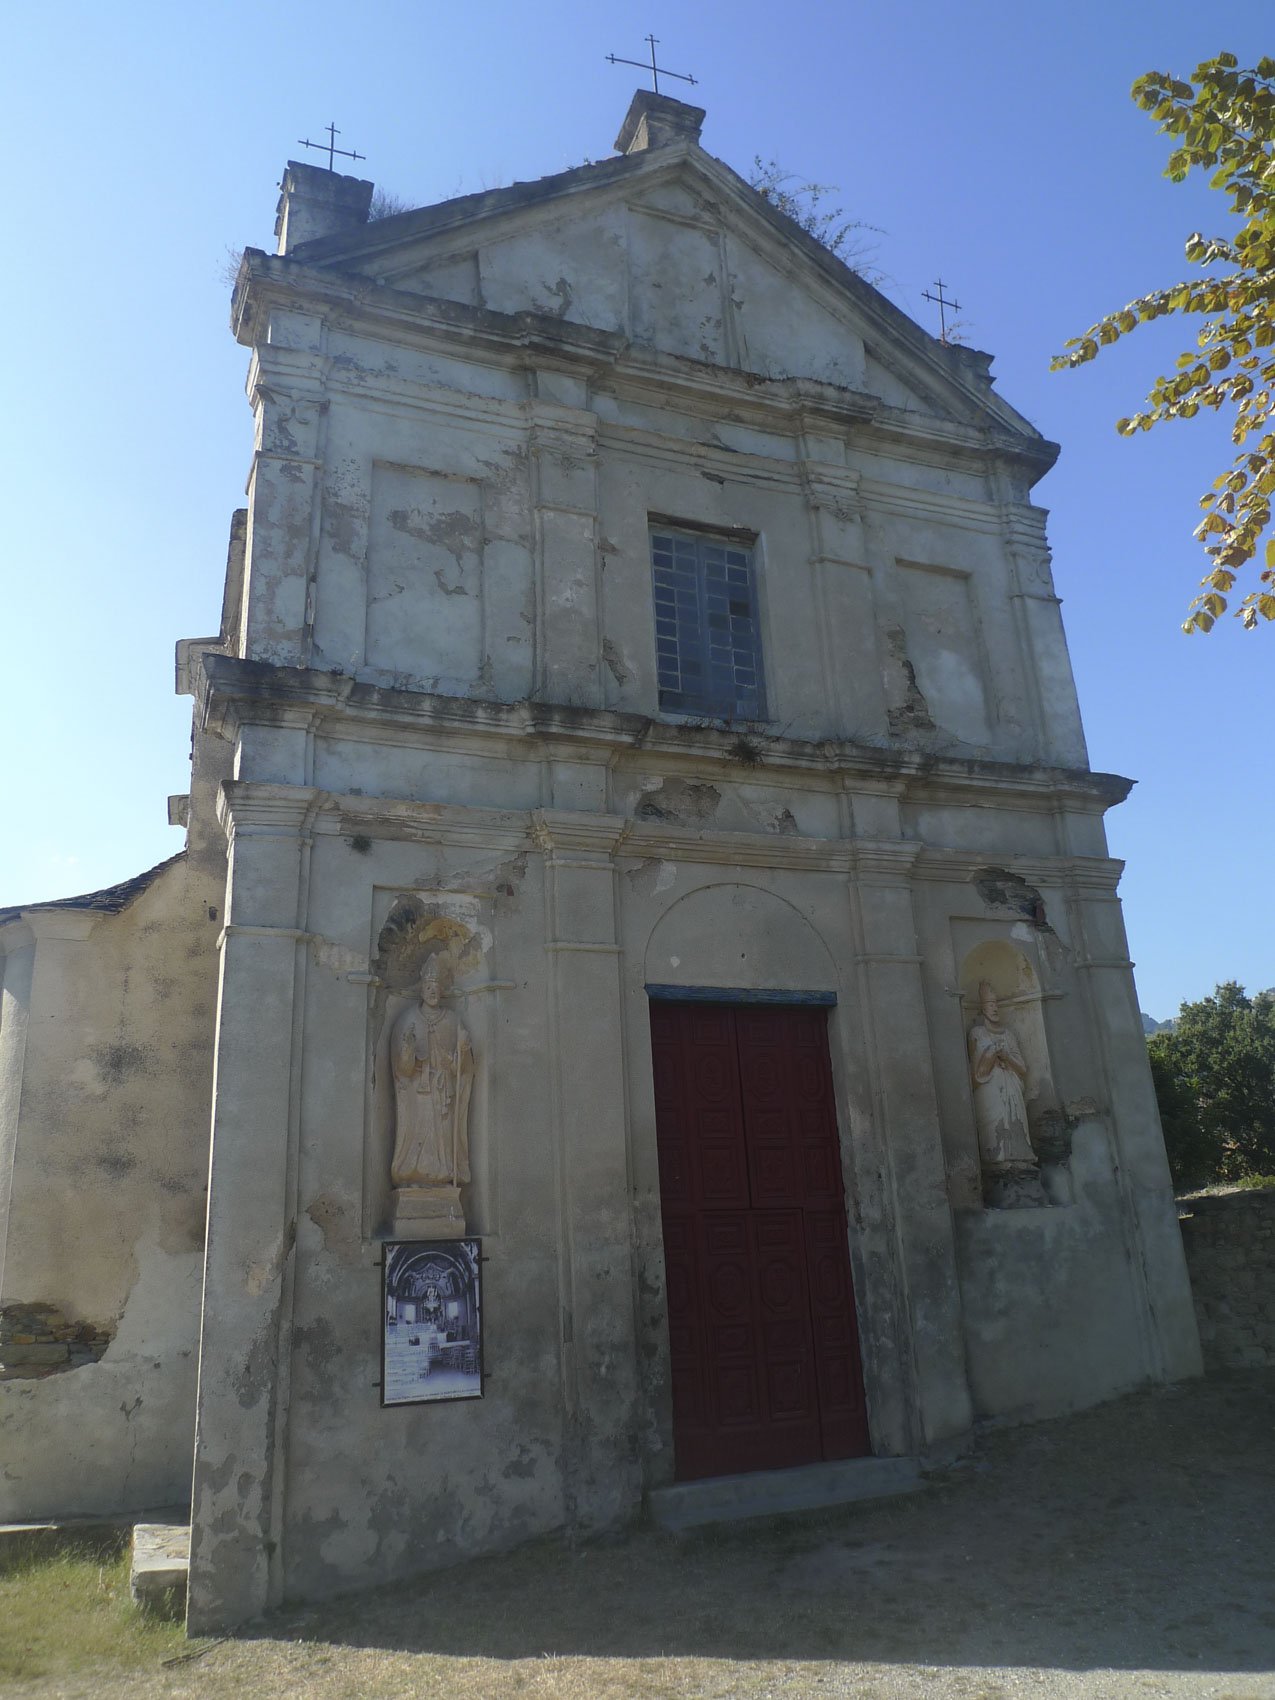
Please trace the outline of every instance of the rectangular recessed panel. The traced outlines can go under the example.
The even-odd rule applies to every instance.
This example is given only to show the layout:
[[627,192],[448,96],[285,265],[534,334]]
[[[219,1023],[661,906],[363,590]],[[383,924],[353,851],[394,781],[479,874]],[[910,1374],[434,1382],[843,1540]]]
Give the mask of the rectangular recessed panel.
[[747,1218],[741,1214],[726,1215],[706,1214],[702,1234],[703,1242],[708,1253],[713,1256],[747,1257],[749,1251]]
[[724,1431],[755,1428],[761,1417],[762,1406],[759,1394],[757,1368],[753,1361],[719,1366],[714,1377],[712,1410],[718,1425]]
[[377,463],[373,469],[366,558],[366,663],[418,688],[464,695],[479,677],[483,664],[483,532],[482,487],[477,481],[424,469]]
[[971,577],[963,572],[899,561],[898,577],[902,592],[908,659],[932,720],[939,729],[974,745],[986,745],[990,740],[986,665]]
[[752,1352],[754,1343],[752,1330],[747,1324],[720,1325],[711,1330],[710,1349],[715,1357],[738,1357]]

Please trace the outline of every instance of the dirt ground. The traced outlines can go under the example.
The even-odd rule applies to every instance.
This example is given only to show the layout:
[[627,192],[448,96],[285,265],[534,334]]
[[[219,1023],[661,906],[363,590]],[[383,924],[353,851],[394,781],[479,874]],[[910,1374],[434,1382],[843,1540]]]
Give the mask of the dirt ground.
[[1275,1373],[1255,1372],[1138,1395],[1068,1419],[986,1434],[969,1456],[908,1498],[674,1538],[642,1528],[614,1540],[574,1546],[551,1541],[379,1592],[273,1618],[250,1637],[190,1649],[184,1662],[119,1674],[49,1678],[9,1691],[32,1696],[141,1697],[303,1696],[310,1700],[449,1696],[453,1700],[562,1696],[577,1700],[683,1697],[963,1700],[1190,1697],[1194,1700],[1275,1700]]

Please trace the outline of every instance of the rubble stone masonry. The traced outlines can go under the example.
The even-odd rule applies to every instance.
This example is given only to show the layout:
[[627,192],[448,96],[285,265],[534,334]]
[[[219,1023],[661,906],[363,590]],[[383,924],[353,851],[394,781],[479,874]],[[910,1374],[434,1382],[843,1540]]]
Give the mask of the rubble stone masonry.
[[1206,1369],[1275,1366],[1275,1188],[1269,1190],[1197,1195],[1180,1200],[1183,1239],[1194,1296]]

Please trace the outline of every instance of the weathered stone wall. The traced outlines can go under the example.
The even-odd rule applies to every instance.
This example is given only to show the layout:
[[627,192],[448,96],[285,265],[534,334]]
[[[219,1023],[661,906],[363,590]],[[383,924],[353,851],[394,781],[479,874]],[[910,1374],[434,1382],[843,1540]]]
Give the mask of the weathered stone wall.
[[[0,930],[0,1352],[0,1521],[111,1513],[180,1504],[189,1493],[204,1231],[217,941],[225,892],[215,846],[194,834],[190,852],[119,892],[5,914]],[[215,776],[197,774],[197,787],[209,791]]]
[[1240,1190],[1226,1193],[1198,1195],[1180,1199],[1182,1235],[1193,1292],[1206,1368],[1215,1369],[1275,1365],[1275,1191]]

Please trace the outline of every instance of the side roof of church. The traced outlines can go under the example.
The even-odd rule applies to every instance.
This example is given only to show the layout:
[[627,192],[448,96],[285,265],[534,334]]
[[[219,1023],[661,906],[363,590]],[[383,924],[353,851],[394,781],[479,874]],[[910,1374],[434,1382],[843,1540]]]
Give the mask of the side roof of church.
[[93,913],[114,915],[122,913],[162,875],[185,859],[187,851],[183,850],[140,873],[114,885],[91,892],[57,899],[18,904],[0,908],[0,926],[31,911],[66,910],[80,910]]

